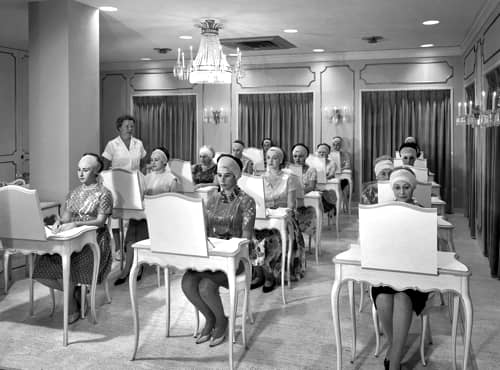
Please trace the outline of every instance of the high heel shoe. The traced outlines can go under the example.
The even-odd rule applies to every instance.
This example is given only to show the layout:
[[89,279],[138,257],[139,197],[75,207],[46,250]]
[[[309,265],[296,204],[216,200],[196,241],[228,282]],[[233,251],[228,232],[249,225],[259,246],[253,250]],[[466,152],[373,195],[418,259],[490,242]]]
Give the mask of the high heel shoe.
[[266,284],[267,282],[267,281],[264,283],[263,288],[263,293],[268,293],[275,289],[276,283],[276,282],[274,279],[270,285]]
[[118,278],[114,283],[115,286],[121,285],[127,281],[129,277],[129,274],[126,275],[126,276]]
[[[213,330],[214,329],[206,330],[205,331],[205,327],[197,338],[195,342],[197,344],[201,344],[206,342],[210,340]],[[203,332],[207,332],[207,334],[203,334]]]
[[385,370],[389,370],[390,366],[390,362],[386,357],[384,360],[384,368]]
[[[223,334],[218,337],[213,336],[209,344],[209,347],[213,347],[217,346],[221,344],[225,341],[226,335],[228,328],[228,319],[226,318],[225,326],[223,330],[221,331],[222,333]],[[217,328],[214,328],[214,335],[217,330]]]

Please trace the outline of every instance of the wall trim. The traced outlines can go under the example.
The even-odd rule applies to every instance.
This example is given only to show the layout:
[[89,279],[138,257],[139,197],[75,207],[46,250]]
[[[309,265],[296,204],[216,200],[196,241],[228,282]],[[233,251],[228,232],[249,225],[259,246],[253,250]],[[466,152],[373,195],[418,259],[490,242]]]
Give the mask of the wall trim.
[[312,70],[311,66],[284,66],[282,67],[254,67],[244,68],[245,71],[273,70],[284,70],[303,69],[307,70],[312,75],[312,79],[306,85],[288,84],[272,85],[250,86],[243,86],[240,82],[238,78],[235,83],[241,87],[239,88],[245,89],[267,87],[310,87],[316,80],[316,73]]
[[147,75],[159,75],[157,74],[172,75],[173,77],[173,72],[164,71],[158,72],[153,72],[149,71],[147,72],[135,72],[130,78],[129,83],[130,87],[134,92],[147,91],[177,91],[190,90],[194,90],[194,85],[191,84],[189,87],[174,87],[170,88],[152,89],[136,89],[133,84],[133,80],[136,76]]
[[[447,83],[454,75],[454,68],[450,65],[448,61],[442,60],[443,61],[438,61],[422,62],[418,61],[412,62],[392,62],[374,63],[370,63],[364,64],[360,71],[360,80],[364,82],[367,85],[421,85],[435,85],[441,83]],[[450,70],[450,74],[446,77],[444,81],[420,82],[416,81],[412,82],[391,81],[389,82],[370,82],[366,81],[363,77],[363,72],[366,68],[370,66],[385,65],[399,65],[430,64],[443,64],[443,63],[447,65]]]
[[[0,156],[12,156],[16,154],[18,149],[17,147],[18,141],[18,113],[17,115],[18,102],[17,98],[18,98],[17,75],[17,59],[15,53],[11,52],[0,50],[0,53],[10,55],[14,61],[13,66],[14,64],[14,74],[13,72],[14,80],[14,147],[13,152],[9,153],[0,154]],[[17,172],[17,165],[15,165],[16,169]]]
[[495,50],[491,55],[486,58],[485,59],[484,50],[484,41],[486,37],[486,35],[490,29],[496,22],[499,18],[500,17],[500,13],[498,13],[496,17],[492,20],[483,33],[482,38],[481,46],[482,64],[484,65],[494,57],[500,52],[500,47]]
[[464,69],[464,73],[465,71],[465,62],[468,56],[473,52],[476,54],[476,58],[475,56],[474,61],[473,69],[471,73],[467,75],[464,75],[464,81],[470,78],[474,74],[476,70],[477,58],[477,47],[475,43],[471,48],[467,54],[465,54],[463,59]]
[[476,37],[478,38],[482,27],[487,22],[491,15],[494,11],[500,4],[500,0],[488,0],[483,7],[478,13],[464,39],[461,44],[461,50],[465,51],[469,48],[471,44],[475,44]]

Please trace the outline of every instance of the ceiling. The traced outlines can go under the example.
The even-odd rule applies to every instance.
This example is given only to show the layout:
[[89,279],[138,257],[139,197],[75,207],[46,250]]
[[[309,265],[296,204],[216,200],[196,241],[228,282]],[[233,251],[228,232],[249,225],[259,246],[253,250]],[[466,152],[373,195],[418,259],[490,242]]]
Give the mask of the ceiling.
[[[200,19],[213,18],[220,20],[225,26],[220,32],[220,38],[231,38],[279,35],[297,47],[292,49],[273,51],[246,51],[244,56],[285,54],[290,55],[312,54],[312,48],[324,48],[326,53],[412,49],[418,49],[421,44],[432,43],[438,48],[461,47],[474,22],[484,8],[500,0],[281,0],[218,0],[214,1],[200,0],[78,0],[84,4],[94,7],[106,5],[118,7],[118,11],[111,13],[100,12],[101,63],[136,61],[145,56],[154,60],[175,59],[177,48],[188,49],[191,44],[196,52],[199,42],[199,28],[194,27]],[[28,50],[28,0],[0,0],[0,46]],[[369,44],[361,38],[380,34],[385,39],[378,44]],[[433,26],[424,26],[421,21],[438,18],[441,24]],[[157,53],[153,48],[168,48],[175,50],[165,55]],[[287,34],[282,31],[287,28],[299,29],[297,34]],[[180,35],[191,35],[193,40],[180,40]]]

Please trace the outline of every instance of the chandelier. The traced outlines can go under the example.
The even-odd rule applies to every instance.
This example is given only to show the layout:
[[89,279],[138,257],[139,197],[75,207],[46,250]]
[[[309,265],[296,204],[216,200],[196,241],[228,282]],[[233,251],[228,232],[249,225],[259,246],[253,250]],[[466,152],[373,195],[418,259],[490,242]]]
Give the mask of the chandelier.
[[235,73],[237,79],[241,77],[241,53],[238,48],[236,55],[237,59],[234,68],[230,66],[223,51],[218,37],[219,31],[223,26],[215,20],[211,19],[206,19],[200,23],[201,33],[201,40],[196,58],[193,60],[192,46],[190,46],[190,63],[186,65],[184,52],[178,49],[177,61],[174,67],[173,72],[174,76],[181,80],[188,80],[193,84],[230,84],[232,80],[232,74]]
[[456,124],[461,126],[466,125],[473,127],[487,127],[500,126],[500,108],[497,104],[497,95],[496,91],[493,92],[491,100],[491,110],[488,109],[487,100],[487,95],[485,91],[482,91],[481,98],[481,105],[473,105],[473,101],[465,102],[458,102],[458,111],[456,120]]

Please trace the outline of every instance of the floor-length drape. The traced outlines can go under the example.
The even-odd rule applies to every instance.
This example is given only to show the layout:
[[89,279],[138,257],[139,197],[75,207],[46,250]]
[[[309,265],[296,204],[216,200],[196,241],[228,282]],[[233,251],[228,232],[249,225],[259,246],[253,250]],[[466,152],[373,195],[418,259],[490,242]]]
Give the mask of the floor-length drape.
[[137,121],[136,126],[136,134],[143,142],[145,147],[149,155],[154,147],[163,146],[169,150],[172,158],[178,158],[192,161],[196,161],[197,157],[196,138],[196,95],[173,95],[171,96],[137,96],[133,97],[134,115]]
[[[475,166],[476,162],[476,149],[474,128],[470,126],[465,127],[466,132],[465,157],[466,162],[465,164],[466,184],[465,199],[466,203],[465,208],[465,216],[468,217],[468,223],[472,239],[476,237],[476,195],[477,197],[476,187],[477,177],[473,174],[476,174],[476,170]],[[465,90],[466,102],[473,101],[475,100],[475,89],[474,84],[466,86]]]
[[298,142],[304,143],[310,147],[313,143],[313,93],[271,93],[267,94],[240,94],[238,107],[239,137],[250,147],[260,147],[263,137],[269,137],[284,149],[288,156],[293,145]]
[[402,91],[362,91],[362,182],[374,180],[373,167],[373,160],[380,155],[393,155],[407,136],[414,136],[428,161],[428,167],[436,176],[436,180],[441,186],[441,195],[447,203],[447,212],[452,212],[451,176],[452,172],[451,161],[452,129],[450,110],[450,90],[406,90]]

